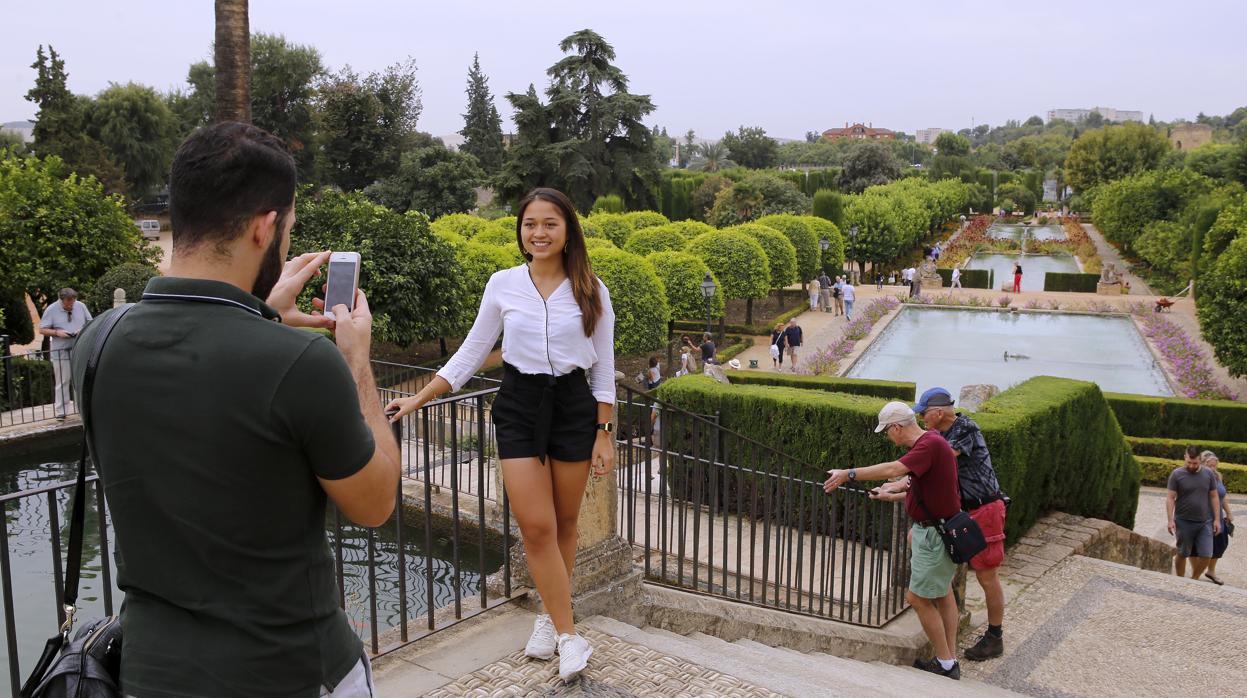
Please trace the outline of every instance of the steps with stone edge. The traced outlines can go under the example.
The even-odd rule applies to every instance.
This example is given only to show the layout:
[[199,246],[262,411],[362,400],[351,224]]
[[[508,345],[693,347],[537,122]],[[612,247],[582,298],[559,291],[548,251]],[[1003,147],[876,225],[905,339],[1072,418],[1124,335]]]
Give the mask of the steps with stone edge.
[[769,690],[796,698],[808,696],[861,696],[866,698],[927,696],[990,697],[1018,695],[997,687],[967,679],[956,681],[915,669],[876,662],[865,662],[818,653],[805,654],[793,649],[769,646],[747,639],[730,642],[698,632],[684,636],[656,627],[639,628],[604,616],[594,616],[580,623],[585,627],[727,674]]

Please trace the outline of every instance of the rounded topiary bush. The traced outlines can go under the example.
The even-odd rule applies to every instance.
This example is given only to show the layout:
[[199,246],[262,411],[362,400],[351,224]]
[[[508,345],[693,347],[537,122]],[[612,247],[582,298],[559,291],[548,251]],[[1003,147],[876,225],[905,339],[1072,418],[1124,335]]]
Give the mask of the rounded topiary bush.
[[671,222],[668,218],[660,213],[653,211],[635,211],[624,214],[625,220],[630,224],[634,231],[638,231],[642,229],[652,227],[664,225]]
[[757,240],[765,252],[769,267],[771,288],[781,289],[797,281],[797,261],[795,248],[783,233],[767,226],[755,223],[747,223],[725,229],[726,232],[739,232]]
[[687,243],[686,238],[677,231],[669,230],[667,226],[656,226],[639,230],[630,237],[624,248],[628,252],[642,256],[647,256],[652,253],[663,251],[681,251]]
[[678,234],[684,238],[686,242],[702,234],[715,231],[714,227],[700,221],[687,220],[683,221],[676,221],[660,226],[646,229],[649,230],[660,230],[667,231]]
[[785,235],[794,246],[796,254],[798,281],[805,282],[817,277],[821,267],[821,251],[817,237],[806,219],[810,217],[787,214],[772,214],[758,219],[756,223],[776,229]]
[[601,213],[596,213],[582,220],[582,227],[587,237],[603,237],[609,240],[621,249],[634,231],[633,227],[628,221],[625,214]]
[[[806,223],[814,234],[820,251],[820,270],[825,271],[832,276],[842,273],[845,257],[845,245],[843,237],[835,223],[817,216],[798,216],[802,221]],[[828,249],[824,252],[821,248],[821,242],[824,238],[828,240]]]
[[600,237],[585,237],[585,245],[587,250],[591,251],[597,249],[618,249],[610,240]]
[[516,233],[514,227],[510,227],[500,226],[495,224],[478,233],[473,237],[472,241],[495,246],[506,246],[504,245],[516,246]]
[[434,233],[451,232],[459,235],[466,239],[470,239],[490,226],[494,223],[478,216],[461,213],[455,213],[442,216],[429,224],[430,230]]
[[651,264],[645,259],[618,249],[599,247],[589,253],[594,272],[609,290],[615,317],[614,341],[616,356],[633,355],[658,349],[665,343],[670,312],[664,287]]
[[504,216],[492,220],[490,223],[495,226],[506,228],[514,232],[517,226],[518,220],[516,216]]
[[[709,272],[717,287],[721,287],[719,282],[701,259],[689,253],[674,251],[664,251],[650,254],[645,258],[650,262],[666,290],[672,318],[678,320],[703,320],[706,314],[706,301],[699,286]],[[723,316],[725,303],[723,293],[716,293],[711,299],[710,309],[711,317],[716,318]]]
[[591,213],[597,213],[601,212],[610,213],[622,213],[626,210],[622,198],[618,195],[604,195],[596,198],[591,208]]
[[95,283],[85,300],[92,313],[97,315],[113,307],[113,292],[120,287],[125,291],[126,301],[131,303],[139,301],[147,284],[151,279],[160,275],[159,271],[152,266],[140,263],[125,263],[109,269]]
[[484,244],[475,240],[466,243],[456,250],[456,256],[462,271],[461,279],[464,290],[464,301],[461,305],[458,331],[464,334],[469,330],[476,316],[485,287],[489,279],[495,272],[515,266],[524,261],[515,246],[507,247]]
[[769,291],[771,274],[766,252],[757,240],[740,232],[725,230],[718,230],[698,236],[689,243],[685,251],[701,259],[719,281],[718,293],[729,299],[764,298]]
[[1203,336],[1213,347],[1217,360],[1234,376],[1247,375],[1247,231],[1239,233],[1215,262],[1211,272],[1202,277],[1198,307],[1198,315]]
[[461,235],[455,232],[445,229],[432,231],[434,235],[448,244],[458,252],[469,242]]

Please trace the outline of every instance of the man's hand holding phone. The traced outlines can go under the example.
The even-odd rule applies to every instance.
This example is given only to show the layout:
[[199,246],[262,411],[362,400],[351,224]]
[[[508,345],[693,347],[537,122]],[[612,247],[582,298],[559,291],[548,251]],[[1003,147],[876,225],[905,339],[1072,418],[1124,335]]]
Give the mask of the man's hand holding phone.
[[313,305],[319,310],[307,314],[297,307],[297,298],[309,281],[321,274],[320,270],[329,260],[331,252],[325,251],[306,253],[293,258],[284,265],[280,278],[265,302],[282,316],[282,323],[292,327],[304,327],[333,329],[333,318],[323,315],[324,303],[318,299],[313,299]]

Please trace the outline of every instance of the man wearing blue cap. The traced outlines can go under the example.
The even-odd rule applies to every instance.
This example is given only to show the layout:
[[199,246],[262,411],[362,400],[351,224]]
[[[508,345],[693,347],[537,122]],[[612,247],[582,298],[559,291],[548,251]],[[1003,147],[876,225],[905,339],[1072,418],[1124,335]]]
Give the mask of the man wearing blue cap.
[[955,411],[951,394],[941,386],[926,390],[913,409],[928,428],[938,431],[950,445],[957,459],[958,479],[962,507],[980,526],[988,544],[986,548],[969,561],[984,592],[988,613],[988,631],[964,653],[967,659],[980,661],[1000,656],[1003,652],[1002,628],[1004,609],[1004,595],[997,571],[1004,558],[1004,526],[1006,511],[1006,497],[1001,491],[981,429],[972,419]]

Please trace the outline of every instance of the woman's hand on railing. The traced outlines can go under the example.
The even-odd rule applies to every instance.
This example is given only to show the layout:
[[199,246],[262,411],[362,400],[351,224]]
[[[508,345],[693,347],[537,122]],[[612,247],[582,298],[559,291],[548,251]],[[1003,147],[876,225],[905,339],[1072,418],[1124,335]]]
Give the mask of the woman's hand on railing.
[[397,422],[406,415],[416,411],[430,399],[422,394],[407,397],[397,398],[388,403],[384,409],[386,415],[391,423]]
[[615,442],[614,435],[604,430],[598,430],[590,461],[593,473],[597,477],[602,477],[610,473],[615,468]]

